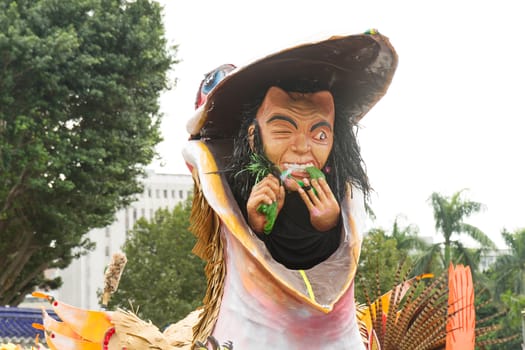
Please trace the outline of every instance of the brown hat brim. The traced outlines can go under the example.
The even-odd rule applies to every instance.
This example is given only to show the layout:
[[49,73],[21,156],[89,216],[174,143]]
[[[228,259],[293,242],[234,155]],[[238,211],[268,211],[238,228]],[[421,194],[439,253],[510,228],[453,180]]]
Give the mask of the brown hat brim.
[[329,90],[334,97],[336,107],[342,105],[354,122],[360,120],[385,94],[394,74],[398,60],[397,55],[388,38],[376,32],[331,38],[324,41],[297,46],[265,57],[246,66],[235,69],[230,73],[210,92],[204,105],[197,109],[196,114],[187,124],[187,129],[192,138],[222,139],[236,137],[241,123],[243,106],[274,85],[281,86],[285,83],[297,80],[314,80],[323,89]]

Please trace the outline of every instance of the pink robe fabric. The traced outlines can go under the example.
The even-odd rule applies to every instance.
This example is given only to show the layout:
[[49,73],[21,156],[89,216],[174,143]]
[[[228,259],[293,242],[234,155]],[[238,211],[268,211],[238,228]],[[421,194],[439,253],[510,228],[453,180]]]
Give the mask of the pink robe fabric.
[[226,272],[224,293],[218,317],[212,335],[222,342],[231,341],[236,349],[365,349],[357,324],[354,294],[354,281],[362,240],[361,232],[365,217],[363,194],[354,189],[351,197],[349,193],[341,205],[343,221],[342,240],[339,248],[325,261],[304,272],[306,279],[296,270],[290,270],[273,260],[262,241],[258,239],[247,225],[223,176],[217,172],[216,150],[204,141],[196,140],[189,142],[183,152],[184,157],[198,181],[205,198],[221,220],[221,237],[225,244]]

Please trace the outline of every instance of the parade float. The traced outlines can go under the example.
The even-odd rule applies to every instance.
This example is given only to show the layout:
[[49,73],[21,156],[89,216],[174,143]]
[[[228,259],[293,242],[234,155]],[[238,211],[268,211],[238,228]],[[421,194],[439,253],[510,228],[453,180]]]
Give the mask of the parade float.
[[[391,291],[363,304],[357,303],[354,297],[354,286],[366,216],[365,204],[368,185],[353,130],[359,121],[386,93],[397,66],[397,54],[387,38],[372,29],[362,34],[336,37],[283,50],[240,68],[225,64],[207,74],[197,94],[195,115],[187,123],[189,137],[183,154],[195,182],[190,228],[198,240],[193,252],[206,261],[207,290],[202,306],[177,323],[163,330],[125,310],[83,310],[40,293],[34,295],[48,300],[60,320],[52,319],[44,310],[42,326],[49,348],[54,350],[97,349],[358,349],[474,349],[476,338],[474,290],[469,267],[451,265],[444,276],[399,276]],[[123,265],[121,256],[110,268],[105,298],[115,291]],[[308,239],[309,247],[282,246],[296,229]],[[271,154],[283,141],[291,144],[282,150],[284,161]],[[304,255],[305,249],[324,251],[315,261]],[[326,232],[334,232],[330,242],[338,242],[333,248],[324,248]],[[275,134],[266,133],[273,122],[277,123]],[[300,208],[286,206],[293,201],[305,204]],[[264,215],[264,231],[257,224]],[[316,149],[328,149],[325,153],[314,154]],[[275,143],[264,144],[275,135]]]

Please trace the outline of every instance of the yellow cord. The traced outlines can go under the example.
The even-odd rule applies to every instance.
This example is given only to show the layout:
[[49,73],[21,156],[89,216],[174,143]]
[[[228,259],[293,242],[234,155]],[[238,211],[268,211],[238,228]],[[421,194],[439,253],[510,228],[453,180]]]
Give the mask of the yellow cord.
[[303,279],[307,289],[310,299],[315,302],[315,296],[311,285],[304,270],[299,270],[300,273]]

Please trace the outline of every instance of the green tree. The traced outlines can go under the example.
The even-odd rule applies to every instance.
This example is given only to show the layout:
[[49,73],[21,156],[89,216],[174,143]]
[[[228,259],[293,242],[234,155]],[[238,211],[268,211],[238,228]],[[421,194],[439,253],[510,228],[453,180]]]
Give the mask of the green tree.
[[493,265],[494,277],[496,278],[495,289],[495,296],[497,297],[507,290],[515,294],[525,295],[525,228],[510,232],[504,229],[501,234],[509,250],[509,252],[498,257]]
[[363,240],[356,281],[355,294],[356,300],[360,303],[365,303],[368,297],[371,301],[375,300],[379,295],[383,294],[394,287],[399,281],[396,280],[396,273],[401,263],[402,265],[402,275],[411,267],[411,260],[406,251],[400,250],[397,247],[398,242],[395,238],[388,236],[384,230],[380,228],[374,228],[369,231]]
[[[463,191],[458,191],[450,197],[444,196],[435,192],[431,195],[430,200],[433,210],[436,232],[443,234],[444,242],[436,244],[429,252],[428,256],[441,255],[441,248],[444,248],[444,254],[441,258],[442,267],[446,268],[455,256],[455,263],[461,262],[470,266],[473,271],[477,271],[477,265],[475,256],[458,240],[454,240],[454,235],[467,235],[480,244],[482,250],[497,248],[487,235],[478,228],[465,222],[465,219],[475,213],[481,212],[482,204],[477,202],[461,198]],[[427,262],[433,259],[426,259]]]
[[182,318],[202,304],[202,300],[206,289],[206,279],[204,273],[204,262],[191,252],[196,240],[194,236],[188,230],[191,207],[191,200],[176,206],[172,212],[165,210],[158,210],[150,223],[143,219],[138,220],[122,248],[128,259],[118,288],[109,303],[110,307],[133,308],[138,310],[138,315],[143,319],[149,319],[157,326],[161,328]]
[[0,305],[17,305],[37,284],[42,288],[55,288],[61,281],[46,281],[42,272],[49,268],[64,268],[77,256],[93,246],[83,235],[91,229],[107,225],[113,221],[115,211],[131,202],[135,193],[141,192],[140,177],[155,155],[154,146],[160,142],[158,100],[160,92],[168,86],[166,72],[174,62],[175,48],[167,48],[159,3],[148,0],[125,1],[76,0],[72,1],[50,0],[0,0],[0,267]]
[[477,336],[477,341],[482,342],[487,341],[492,344],[485,346],[479,349],[494,350],[519,349],[522,341],[522,316],[521,312],[525,309],[525,296],[514,294],[508,290],[499,296],[499,301],[495,302],[491,297],[489,292],[476,291],[476,319],[477,327],[491,327],[493,330],[483,335]]
[[425,241],[419,237],[419,231],[418,227],[412,224],[407,226],[402,226],[399,224],[400,216],[395,219],[390,236],[395,239],[396,243],[396,248],[402,252],[406,255],[412,254],[413,255],[418,253],[427,249],[429,245]]
[[[525,291],[524,287],[525,277],[525,229],[521,228],[513,232],[510,232],[504,229],[501,233],[508,249],[506,253],[499,256],[489,269],[483,273],[483,277],[491,284],[489,289],[493,301],[484,305],[479,311],[480,316],[492,316],[498,312],[504,312],[504,316],[491,320],[493,325],[499,325],[499,329],[487,338],[498,339],[515,336],[521,334],[522,322],[522,311],[525,307]],[[522,338],[519,337],[507,343],[492,345],[486,349],[500,349],[519,348]]]
[[397,216],[394,221],[390,233],[381,228],[373,228],[368,232],[363,241],[362,249],[358,273],[359,273],[356,291],[356,298],[361,302],[365,302],[365,290],[373,301],[378,295],[377,287],[379,281],[379,289],[381,294],[391,289],[398,282],[395,275],[397,270],[401,265],[403,275],[409,270],[412,277],[417,271],[414,270],[414,261],[430,246],[418,236],[419,232],[418,227],[412,224],[408,225],[404,225],[400,224],[401,216]]

